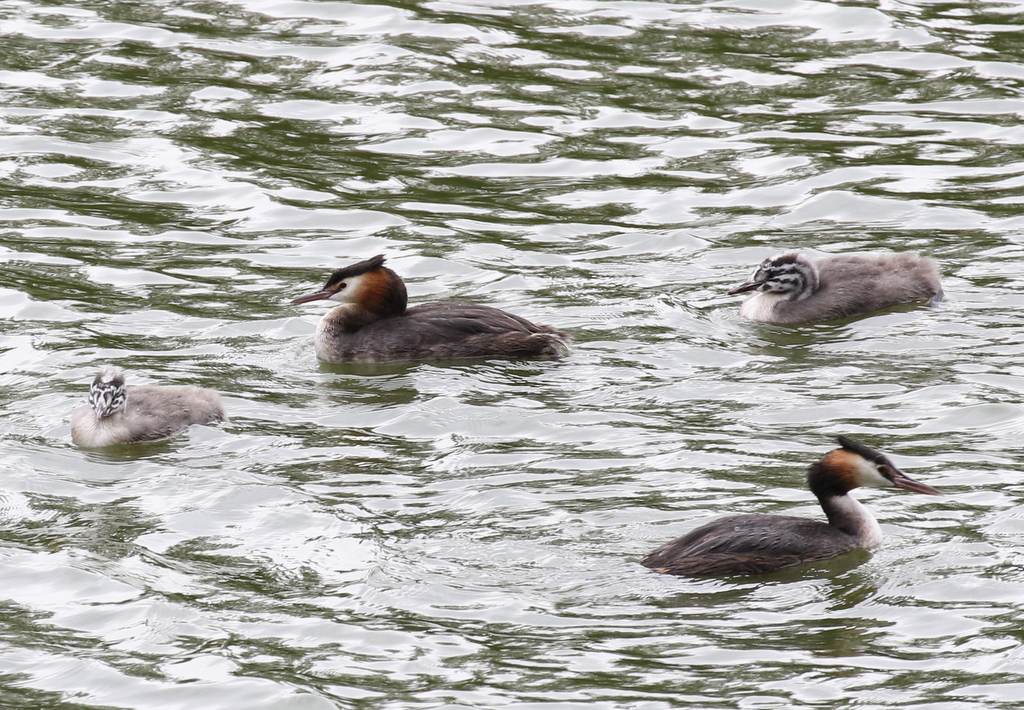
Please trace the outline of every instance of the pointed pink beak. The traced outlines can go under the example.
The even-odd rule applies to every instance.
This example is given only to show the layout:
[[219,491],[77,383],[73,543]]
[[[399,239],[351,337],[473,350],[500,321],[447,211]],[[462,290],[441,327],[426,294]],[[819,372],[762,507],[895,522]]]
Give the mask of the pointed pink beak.
[[312,293],[296,298],[291,301],[292,304],[297,304],[321,300],[328,299],[336,293],[336,291],[324,289],[320,291]]
[[728,292],[730,295],[734,295],[754,290],[756,290],[764,282],[752,281],[748,281],[736,287],[735,287]]
[[942,493],[928,485],[907,477],[900,472],[898,472],[890,479],[895,486],[905,490],[923,494],[934,495],[942,495]]

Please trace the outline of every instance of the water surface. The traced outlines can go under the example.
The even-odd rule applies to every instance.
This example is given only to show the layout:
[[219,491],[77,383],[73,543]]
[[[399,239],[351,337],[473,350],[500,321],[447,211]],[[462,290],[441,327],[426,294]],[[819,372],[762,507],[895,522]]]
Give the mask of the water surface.
[[[266,0],[64,4],[25,0],[0,7],[0,317],[0,574],[5,624],[0,647],[0,705],[6,708],[270,709],[391,708],[700,708],[885,707],[966,710],[1019,707],[1024,699],[1022,397],[1024,178],[1022,13],[1004,3],[448,1],[394,4]],[[577,348],[565,360],[329,367],[316,362],[311,337],[324,304],[288,304],[323,283],[332,269],[380,253],[406,278],[412,299],[484,302],[573,332]],[[880,549],[751,580],[691,580],[658,576],[636,563],[644,553],[702,523],[735,511],[820,516],[802,473],[842,433],[870,443],[946,497],[862,491],[888,538]],[[949,300],[937,309],[901,308],[867,318],[787,328],[745,322],[727,291],[764,258],[786,248],[825,253],[915,249],[939,260]],[[233,421],[154,443],[92,452],[71,446],[68,419],[99,365],[120,364],[134,383],[197,384],[222,391]]]

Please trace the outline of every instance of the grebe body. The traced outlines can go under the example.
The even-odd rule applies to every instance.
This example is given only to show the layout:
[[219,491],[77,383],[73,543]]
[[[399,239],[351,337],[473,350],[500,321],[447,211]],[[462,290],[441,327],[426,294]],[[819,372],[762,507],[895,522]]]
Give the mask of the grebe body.
[[754,320],[779,324],[795,324],[824,321],[866,313],[904,303],[927,301],[931,306],[944,298],[936,261],[910,252],[887,254],[841,254],[814,261],[793,251],[764,260],[746,282],[730,290],[730,294],[757,291],[741,304],[740,315]]
[[71,414],[72,441],[82,447],[100,447],[160,439],[171,435],[192,424],[212,424],[226,419],[219,394],[211,390],[193,387],[126,386],[123,372],[118,368],[106,367],[97,374],[90,388],[89,404],[78,408]]
[[384,255],[379,256],[336,270],[322,290],[294,299],[292,303],[330,300],[341,303],[322,318],[316,330],[315,345],[318,358],[331,363],[484,358],[515,358],[537,356],[559,357],[568,354],[570,336],[547,325],[538,325],[518,316],[489,306],[455,303],[429,303],[407,308],[407,292],[403,281],[395,272],[384,266]]
[[688,576],[742,575],[767,573],[802,563],[827,559],[858,549],[874,547],[882,541],[882,531],[871,512],[848,493],[856,487],[895,487],[923,494],[940,495],[934,488],[909,478],[884,455],[842,435],[838,439],[842,448],[831,451],[808,469],[808,485],[819,501],[829,522],[790,516],[749,514],[726,517],[700,527],[682,537],[659,548],[642,559],[640,563],[661,573]]

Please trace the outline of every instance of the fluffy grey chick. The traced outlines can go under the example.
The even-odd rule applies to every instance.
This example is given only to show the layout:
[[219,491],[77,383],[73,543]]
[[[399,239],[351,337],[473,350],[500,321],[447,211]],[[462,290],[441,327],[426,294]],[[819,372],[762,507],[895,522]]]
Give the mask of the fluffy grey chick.
[[219,394],[211,390],[190,386],[186,387],[126,386],[124,374],[120,368],[107,366],[98,373],[90,386],[89,405],[76,408],[71,417],[72,439],[75,444],[85,447],[101,447],[118,444],[154,440],[169,436],[192,424],[208,424],[224,421],[226,417]]
[[813,261],[795,251],[764,260],[746,282],[730,290],[730,294],[757,291],[741,304],[740,315],[755,320],[778,324],[795,324],[824,321],[866,313],[904,303],[927,301],[930,306],[942,301],[943,293],[936,261],[911,252],[884,254],[841,254]]

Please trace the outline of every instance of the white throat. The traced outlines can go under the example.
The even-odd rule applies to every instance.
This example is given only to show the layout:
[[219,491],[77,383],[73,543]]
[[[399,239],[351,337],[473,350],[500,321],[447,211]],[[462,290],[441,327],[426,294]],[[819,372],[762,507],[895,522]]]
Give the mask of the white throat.
[[827,511],[831,520],[835,517],[841,519],[844,528],[857,530],[857,534],[859,545],[866,548],[876,546],[882,542],[882,531],[876,519],[866,507],[850,495],[844,495],[827,498],[827,505],[831,510]]
[[740,315],[752,320],[763,321],[771,320],[774,309],[779,302],[784,300],[788,300],[788,294],[769,292],[757,292],[752,295],[743,302],[740,307]]

